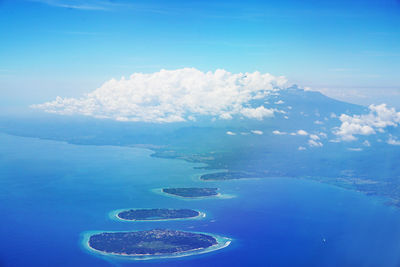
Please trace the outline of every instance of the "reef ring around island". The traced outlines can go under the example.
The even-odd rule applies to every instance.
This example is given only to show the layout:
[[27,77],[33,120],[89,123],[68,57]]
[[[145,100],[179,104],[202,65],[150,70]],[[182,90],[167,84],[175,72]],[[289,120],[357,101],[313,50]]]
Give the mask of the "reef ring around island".
[[221,236],[208,233],[198,232],[191,232],[191,233],[208,235],[214,237],[217,242],[218,243],[207,248],[197,249],[176,253],[163,254],[151,255],[128,255],[113,253],[109,253],[105,252],[92,248],[89,244],[90,236],[103,233],[112,233],[129,232],[133,231],[86,231],[81,234],[81,244],[83,249],[87,252],[95,256],[99,256],[106,259],[125,260],[133,261],[152,260],[173,258],[177,258],[198,255],[213,252],[227,247],[231,244],[232,240],[231,238]]
[[125,209],[120,209],[114,210],[109,213],[109,218],[116,221],[123,222],[149,222],[166,221],[170,221],[189,220],[198,220],[202,219],[206,217],[206,213],[198,210],[193,210],[199,213],[197,216],[184,218],[173,218],[153,219],[141,219],[143,220],[138,219],[130,220],[119,217],[119,214],[124,211],[135,210],[139,210],[144,208],[127,208]]
[[194,201],[208,199],[229,199],[237,197],[235,196],[237,195],[229,194],[224,194],[218,193],[215,195],[206,196],[192,197],[187,197],[175,195],[164,192],[163,193],[163,188],[156,188],[151,190],[153,193],[164,196],[177,199],[188,201]]

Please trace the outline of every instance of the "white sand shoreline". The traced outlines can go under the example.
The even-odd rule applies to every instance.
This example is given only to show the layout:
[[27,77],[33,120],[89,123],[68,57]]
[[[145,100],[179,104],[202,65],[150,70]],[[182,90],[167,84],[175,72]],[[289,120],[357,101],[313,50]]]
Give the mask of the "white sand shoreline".
[[130,208],[128,209],[120,209],[112,211],[109,215],[110,218],[115,220],[127,222],[149,222],[166,221],[170,221],[189,220],[195,220],[202,219],[206,217],[206,213],[197,210],[193,210],[199,213],[197,216],[182,218],[175,218],[151,219],[139,220],[133,219],[133,220],[121,218],[118,214],[124,211],[135,210],[139,210],[144,209],[146,208]]
[[218,193],[215,195],[206,196],[194,197],[186,197],[172,194],[164,192],[163,189],[164,188],[155,188],[157,189],[152,189],[151,191],[157,194],[169,197],[185,200],[192,201],[190,200],[197,201],[195,200],[214,199],[226,199],[233,198],[236,196],[234,195],[224,194]]
[[128,232],[133,232],[131,231],[88,231],[83,233],[82,246],[88,251],[95,254],[108,257],[112,257],[116,259],[127,260],[152,260],[159,259],[176,258],[197,255],[201,254],[208,253],[222,249],[230,245],[233,239],[224,237],[208,233],[196,232],[191,232],[189,233],[205,234],[211,236],[215,238],[218,243],[209,247],[205,248],[194,249],[182,252],[172,253],[146,254],[132,254],[114,253],[110,253],[98,250],[90,246],[89,241],[91,236],[96,234],[105,233]]

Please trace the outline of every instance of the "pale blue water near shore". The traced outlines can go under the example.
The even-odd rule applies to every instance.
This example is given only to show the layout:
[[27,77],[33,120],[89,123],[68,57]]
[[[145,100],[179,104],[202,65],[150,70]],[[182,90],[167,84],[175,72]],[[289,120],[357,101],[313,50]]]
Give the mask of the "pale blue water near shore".
[[[78,146],[59,142],[17,137],[0,134],[0,266],[215,266],[398,266],[400,262],[400,209],[383,205],[383,200],[356,192],[310,181],[286,178],[216,182],[201,182],[197,177],[205,171],[192,168],[198,165],[179,160],[150,158],[151,151],[133,148],[104,146]],[[81,246],[82,233],[94,230],[116,231],[139,230],[153,228],[168,228],[199,232],[207,232],[232,238],[233,242],[229,247],[207,254],[182,258],[140,262],[114,260],[91,254]],[[205,212],[206,218],[199,220],[165,221],[161,222],[119,222],[108,217],[112,210],[131,207],[138,208],[164,207],[177,208],[191,208]],[[233,198],[220,199],[216,198],[187,201],[155,194],[152,189],[165,186],[171,187],[198,186],[218,186],[221,193],[237,196]]]

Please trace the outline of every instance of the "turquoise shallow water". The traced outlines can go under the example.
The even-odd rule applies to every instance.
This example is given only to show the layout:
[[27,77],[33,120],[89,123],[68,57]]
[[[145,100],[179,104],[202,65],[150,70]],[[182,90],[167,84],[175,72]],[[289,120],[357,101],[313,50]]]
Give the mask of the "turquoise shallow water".
[[[286,178],[216,182],[202,182],[198,178],[204,171],[192,168],[199,165],[178,160],[150,158],[151,151],[133,148],[105,146],[78,146],[59,142],[0,135],[0,241],[0,266],[198,266],[400,266],[400,210],[385,206],[381,199],[366,196],[360,193],[310,181]],[[153,228],[167,228],[210,233],[233,238],[232,244],[228,247],[212,253],[182,258],[139,262],[118,260],[96,255],[87,251],[81,244],[83,232],[103,230],[115,231],[139,230]],[[206,218],[199,220],[166,221],[160,222],[120,222],[109,218],[109,213],[116,209],[153,207],[180,208],[191,208],[206,212]],[[222,194],[234,195],[234,198],[215,198],[196,200],[183,200],[154,193],[152,189],[164,187],[207,186],[219,187]]]

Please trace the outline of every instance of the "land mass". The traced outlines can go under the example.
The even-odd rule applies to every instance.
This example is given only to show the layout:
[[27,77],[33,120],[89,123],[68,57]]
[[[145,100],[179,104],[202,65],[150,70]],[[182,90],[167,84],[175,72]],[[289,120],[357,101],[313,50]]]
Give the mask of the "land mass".
[[[346,114],[350,116],[370,113],[369,108],[331,99],[318,92],[306,91],[294,86],[267,95],[252,106],[280,101],[285,104],[276,106],[282,112],[276,112],[275,116],[261,120],[253,120],[234,118],[230,120],[214,120],[210,123],[208,118],[197,118],[196,122],[184,122],[164,124],[136,122],[132,123],[93,119],[86,117],[62,117],[58,115],[34,116],[0,116],[0,132],[21,136],[63,141],[73,144],[84,145],[108,145],[145,147],[154,151],[152,157],[180,159],[201,164],[195,168],[210,170],[229,170],[228,173],[202,176],[202,180],[224,180],[248,178],[247,173],[257,173],[257,178],[282,177],[290,177],[313,180],[383,197],[391,204],[400,207],[400,165],[398,161],[400,154],[399,146],[389,144],[390,136],[400,137],[400,127],[387,127],[385,131],[368,136],[362,136],[351,142],[341,142],[336,130],[341,126],[340,114]],[[319,140],[316,147],[311,140],[311,135]],[[305,130],[309,135],[298,135],[300,129]],[[258,130],[260,134],[254,134],[253,130]],[[228,131],[233,134],[227,136]]]
[[217,240],[212,236],[204,234],[186,232],[173,230],[155,229],[155,230],[131,232],[107,232],[91,235],[87,244],[93,249],[105,253],[129,256],[158,255],[182,253],[195,250],[205,249],[218,244]]
[[165,188],[161,190],[163,191],[162,192],[173,195],[190,198],[203,197],[215,196],[219,194],[217,192],[218,188]]
[[205,180],[227,180],[240,179],[244,179],[259,178],[265,176],[256,173],[248,172],[243,172],[237,171],[235,172],[230,171],[226,172],[221,172],[205,174],[200,177],[200,179]]
[[130,220],[134,221],[139,220],[147,221],[154,220],[162,220],[181,219],[185,219],[198,217],[201,213],[197,211],[189,209],[132,209],[119,212],[117,215],[118,218],[124,220]]

